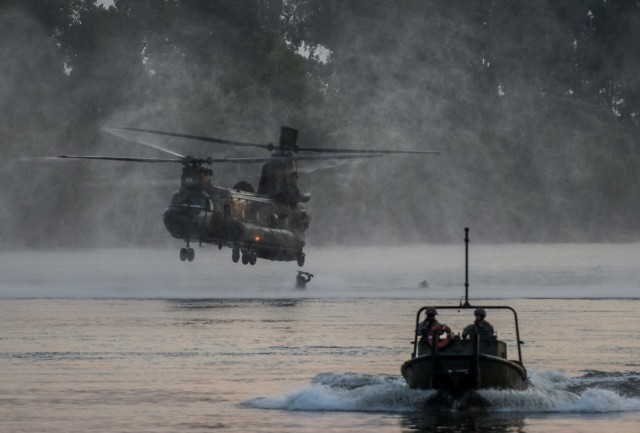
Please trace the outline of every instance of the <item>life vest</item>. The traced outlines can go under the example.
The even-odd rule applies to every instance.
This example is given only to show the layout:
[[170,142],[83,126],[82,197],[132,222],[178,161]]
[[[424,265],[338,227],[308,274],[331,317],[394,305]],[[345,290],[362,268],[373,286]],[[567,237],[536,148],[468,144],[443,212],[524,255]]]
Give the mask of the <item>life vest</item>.
[[[440,350],[446,348],[451,342],[453,338],[453,334],[450,328],[444,324],[434,326],[428,331],[427,340],[427,344],[432,348],[434,343],[434,338],[437,342],[437,349]],[[445,338],[440,338],[438,337],[443,334],[445,334]]]

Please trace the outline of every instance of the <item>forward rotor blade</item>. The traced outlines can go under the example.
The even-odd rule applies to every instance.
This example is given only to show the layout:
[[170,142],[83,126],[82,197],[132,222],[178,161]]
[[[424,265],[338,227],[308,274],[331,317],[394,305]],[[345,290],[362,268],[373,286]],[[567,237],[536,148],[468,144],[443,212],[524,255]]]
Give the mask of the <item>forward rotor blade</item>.
[[118,128],[110,128],[120,130],[138,132],[160,135],[182,138],[214,143],[232,145],[242,147],[255,147],[270,150],[276,149],[273,145],[260,144],[236,141],[196,135],[163,131],[147,129],[122,127]]
[[163,152],[180,158],[185,158],[185,156],[178,153],[169,149],[163,147],[154,143],[147,142],[143,140],[135,139],[124,134],[118,131],[118,129],[124,129],[122,128],[103,128],[103,130],[107,132],[125,140],[133,142],[144,145]]
[[170,162],[184,163],[184,159],[173,159],[151,158],[142,158],[122,157],[100,156],[84,156],[64,155],[55,157],[51,157],[48,159],[70,159],[93,160],[122,161],[129,162],[161,163]]
[[208,158],[198,159],[189,157],[172,159],[164,158],[149,158],[127,157],[105,156],[62,155],[55,157],[46,157],[43,159],[67,159],[90,160],[122,161],[127,162],[160,163],[172,162],[172,163],[195,164],[230,163],[243,164],[262,163],[276,159],[284,159],[298,161],[331,160],[339,160],[369,158],[373,158],[383,156],[379,154],[351,154],[349,155],[333,155],[311,156],[299,156],[295,155],[275,157],[243,158]]

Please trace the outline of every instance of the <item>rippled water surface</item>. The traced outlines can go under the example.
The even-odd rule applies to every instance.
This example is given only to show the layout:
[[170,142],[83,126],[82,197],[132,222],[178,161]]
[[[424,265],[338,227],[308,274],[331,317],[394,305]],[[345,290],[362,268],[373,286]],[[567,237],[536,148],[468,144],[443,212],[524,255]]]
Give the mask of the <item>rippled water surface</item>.
[[[433,407],[430,391],[408,390],[398,370],[409,357],[416,309],[429,303],[456,305],[462,292],[463,263],[456,257],[460,250],[443,246],[439,254],[423,251],[420,268],[413,250],[382,258],[373,255],[352,274],[349,266],[320,251],[315,267],[307,266],[316,275],[305,291],[293,290],[294,265],[266,263],[244,268],[203,253],[193,265],[191,285],[185,276],[184,264],[162,252],[154,256],[139,251],[65,253],[26,253],[2,256],[0,288],[0,432],[132,431],[165,432],[251,431],[256,432],[430,432],[566,432],[638,432],[640,427],[640,302],[637,298],[636,245],[573,250],[565,246],[531,246],[485,247],[484,255],[493,254],[493,261],[479,258],[472,267],[472,290],[485,296],[474,303],[510,305],[518,311],[524,358],[532,386],[524,391],[480,391],[489,408]],[[457,331],[471,320],[468,310],[449,310],[438,317]],[[509,317],[497,313],[490,319],[503,339],[514,342]],[[419,288],[417,282],[428,279],[429,288]],[[150,295],[155,287],[160,295],[155,299]],[[530,260],[508,259],[524,255]],[[389,265],[396,258],[403,264]],[[23,289],[27,298],[16,296]]]

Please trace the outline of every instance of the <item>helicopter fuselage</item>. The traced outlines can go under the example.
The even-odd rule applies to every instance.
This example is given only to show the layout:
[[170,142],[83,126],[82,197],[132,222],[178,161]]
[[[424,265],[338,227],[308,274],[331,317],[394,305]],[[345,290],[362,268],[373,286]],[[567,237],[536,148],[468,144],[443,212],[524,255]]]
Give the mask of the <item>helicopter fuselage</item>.
[[[165,226],[172,236],[186,241],[186,248],[180,249],[180,260],[194,261],[195,252],[190,246],[191,242],[214,244],[221,249],[226,246],[232,249],[232,260],[237,263],[241,257],[244,264],[255,264],[258,258],[282,261],[296,261],[302,267],[306,258],[303,249],[305,244],[304,233],[309,226],[310,218],[306,209],[300,204],[309,201],[310,195],[299,190],[297,184],[298,177],[297,162],[302,161],[325,161],[370,158],[376,158],[388,154],[426,154],[439,152],[418,150],[358,149],[303,147],[297,145],[297,129],[282,126],[279,145],[242,142],[205,136],[139,128],[106,128],[108,132],[147,146],[172,156],[161,158],[147,158],[124,156],[72,155],[61,155],[56,158],[83,160],[118,161],[138,163],[182,163],[182,174],[180,188],[174,193],[163,218]],[[157,144],[127,138],[121,131],[149,134],[243,147],[259,148],[273,152],[271,157],[243,157],[201,158],[186,156]],[[263,162],[257,193],[246,181],[239,182],[232,188],[216,186],[211,181],[213,172],[210,165],[217,163],[253,164]],[[298,155],[299,152],[313,152],[317,155]]]
[[[309,215],[306,209],[299,204],[292,205],[263,194],[212,185],[209,180],[209,173],[201,167],[184,167],[181,188],[175,192],[163,217],[165,226],[173,237],[189,242],[216,244],[219,248],[226,247],[233,248],[232,257],[234,262],[240,261],[240,255],[244,264],[254,264],[257,258],[282,261],[297,261],[301,267],[304,263],[304,232],[309,226]],[[186,251],[181,253],[181,258],[192,260],[193,254],[188,245]]]

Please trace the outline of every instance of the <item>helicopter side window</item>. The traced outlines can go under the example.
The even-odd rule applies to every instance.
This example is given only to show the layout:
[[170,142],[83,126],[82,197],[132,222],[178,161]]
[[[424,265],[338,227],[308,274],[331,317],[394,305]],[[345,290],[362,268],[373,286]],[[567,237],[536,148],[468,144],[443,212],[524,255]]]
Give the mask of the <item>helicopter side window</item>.
[[310,219],[309,215],[306,210],[304,210],[300,213],[299,218],[299,228],[303,229],[308,229],[310,224]]
[[283,228],[288,228],[289,226],[289,215],[287,214],[280,214],[278,217],[278,221],[280,222],[280,226]]

